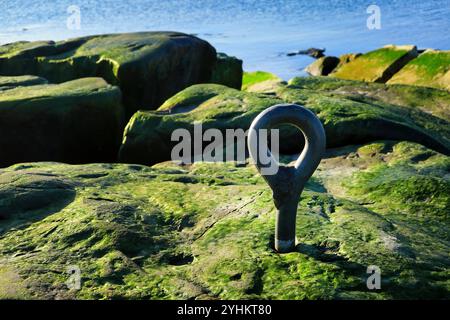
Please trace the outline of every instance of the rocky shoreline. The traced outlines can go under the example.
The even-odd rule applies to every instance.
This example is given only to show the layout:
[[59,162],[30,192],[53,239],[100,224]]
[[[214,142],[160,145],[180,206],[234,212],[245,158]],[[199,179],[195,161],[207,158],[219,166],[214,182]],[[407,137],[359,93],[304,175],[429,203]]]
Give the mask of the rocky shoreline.
[[[0,299],[397,299],[448,298],[450,293],[449,261],[450,238],[450,51],[419,50],[414,46],[388,46],[363,54],[320,57],[306,69],[312,76],[285,81],[267,72],[242,72],[242,60],[217,52],[208,42],[192,36],[172,31],[92,36],[64,41],[19,42],[0,47]],[[255,116],[271,105],[288,102],[304,105],[318,115],[327,133],[327,155],[306,187],[297,215],[299,245],[294,253],[279,255],[273,249],[274,211],[270,191],[251,164],[239,165],[233,162],[180,165],[169,162],[172,148],[171,133],[179,127],[192,132],[194,123],[202,123],[204,129],[247,129]],[[304,137],[291,128],[281,128],[281,149],[288,161],[301,151]],[[378,265],[383,272],[382,291],[370,291],[365,286],[368,265]],[[81,290],[68,289],[66,266],[77,265],[83,274]]]
[[333,56],[326,56],[322,57],[307,67],[305,71],[314,76],[329,76],[341,79],[354,80],[392,84],[401,84],[431,87],[439,89],[450,90],[450,51],[435,50],[431,49],[422,50],[418,50],[416,46],[410,45],[402,46],[388,45],[384,47],[364,54],[359,53],[355,54],[345,54],[338,58]]

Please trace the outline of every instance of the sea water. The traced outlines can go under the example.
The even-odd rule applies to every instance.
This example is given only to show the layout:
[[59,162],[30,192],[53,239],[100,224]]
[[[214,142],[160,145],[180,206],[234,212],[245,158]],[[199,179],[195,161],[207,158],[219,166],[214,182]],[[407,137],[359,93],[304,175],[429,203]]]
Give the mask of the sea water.
[[[208,41],[219,50],[243,59],[245,70],[264,70],[273,72],[285,79],[304,74],[303,69],[314,60],[306,55],[287,56],[288,53],[311,47],[326,48],[326,55],[337,55],[352,52],[364,52],[388,44],[414,44],[421,48],[450,49],[450,0],[338,0],[323,1],[297,0],[132,0],[0,0],[0,44],[21,40],[58,40],[92,34],[158,30],[171,30],[194,34]],[[367,23],[373,13],[367,8],[375,4],[379,10],[379,28],[370,28]],[[68,10],[72,5],[79,9],[79,27],[73,28],[67,22],[73,11]]]

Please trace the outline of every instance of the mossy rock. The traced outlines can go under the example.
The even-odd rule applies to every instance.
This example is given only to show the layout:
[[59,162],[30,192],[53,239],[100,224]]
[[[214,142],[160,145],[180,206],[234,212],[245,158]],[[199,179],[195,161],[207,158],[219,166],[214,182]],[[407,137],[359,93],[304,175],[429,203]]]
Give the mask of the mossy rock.
[[[286,102],[304,105],[315,113],[323,123],[326,133],[327,147],[337,147],[381,139],[406,140],[420,143],[445,154],[450,154],[450,137],[449,122],[441,118],[433,116],[428,113],[407,104],[403,105],[395,105],[382,99],[378,100],[375,96],[369,97],[362,95],[352,95],[345,92],[338,94],[331,92],[321,92],[315,89],[307,89],[297,86],[294,79],[289,85],[278,90],[277,96]],[[408,95],[408,91],[404,90],[403,94]],[[313,84],[316,79],[312,79]]]
[[34,76],[30,76],[26,75],[24,76],[0,76],[0,91],[2,91],[22,86],[28,86],[35,85],[46,84],[48,83],[46,79],[40,77]]
[[415,59],[411,61],[397,73],[387,82],[390,84],[405,84],[432,87],[443,89],[450,91],[450,51],[427,50]]
[[178,142],[171,140],[172,132],[177,129],[184,128],[193,133],[195,123],[201,123],[204,130],[213,128],[218,129],[225,133],[225,129],[247,129],[255,116],[267,108],[282,101],[276,98],[264,95],[253,94],[214,84],[204,84],[191,86],[177,94],[168,100],[156,111],[139,111],[133,115],[125,129],[123,141],[119,154],[119,161],[128,163],[153,164],[171,159],[171,151]]
[[252,92],[271,93],[275,91],[275,89],[283,83],[282,79],[275,75],[275,74],[263,71],[256,71],[252,72],[244,72],[242,86],[242,90]]
[[340,69],[339,68],[348,63],[354,60],[363,54],[360,53],[347,53],[349,54],[344,54],[339,56],[339,62],[338,64],[333,71],[334,72],[335,72]]
[[90,36],[57,42],[48,41],[30,42],[18,42],[6,45],[0,47],[0,74],[9,76],[29,74],[44,77],[52,83],[60,83],[84,77],[103,77],[109,84],[120,86],[127,115],[131,116],[137,109],[155,109],[168,98],[177,92],[195,83],[209,82],[216,62],[216,51],[209,43],[193,36],[174,32],[141,32],[133,33]]
[[404,46],[389,45],[379,49],[366,53],[343,65],[335,72],[330,75],[342,79],[343,79],[385,83],[387,81],[404,66],[418,55],[416,47],[408,45]]
[[243,74],[243,70],[242,65],[243,61],[235,57],[229,56],[224,53],[217,53],[217,60],[213,70],[210,82],[212,83],[221,84],[233,88],[237,89],[241,89],[242,83]]
[[[415,106],[391,104],[382,99],[378,100],[375,94],[372,98],[350,94],[337,94],[328,88],[337,88],[343,84],[342,80],[322,78],[295,78],[286,86],[277,87],[276,96],[239,91],[218,85],[196,85],[184,90],[168,100],[155,112],[141,111],[135,114],[126,127],[119,157],[121,162],[131,163],[152,164],[171,159],[171,151],[178,142],[171,142],[172,131],[181,128],[189,130],[192,136],[194,123],[203,123],[203,129],[216,128],[223,132],[227,129],[248,129],[253,119],[263,110],[272,105],[286,102],[304,105],[318,115],[326,130],[328,148],[337,147],[380,139],[407,140],[421,143],[440,152],[450,154],[450,127],[448,121],[425,112]],[[304,142],[303,135],[291,127],[281,126],[280,150],[284,153],[297,153],[302,149]],[[400,90],[405,97],[402,101],[415,98],[413,89],[413,95],[407,90]],[[361,82],[344,82],[350,86],[362,86]],[[448,101],[450,95],[444,91],[443,101]]]
[[[233,163],[198,163],[188,166],[179,166],[169,162],[150,167],[137,165],[111,164],[69,165],[54,163],[26,163],[0,170],[0,204],[4,209],[14,205],[15,213],[0,220],[0,279],[15,279],[7,282],[0,280],[0,297],[19,299],[357,299],[447,299],[450,293],[449,260],[450,163],[448,157],[416,144],[405,142],[378,141],[373,144],[353,146],[330,150],[316,172],[307,184],[297,211],[297,235],[299,244],[294,252],[280,255],[273,250],[275,211],[270,190],[252,165],[237,166]],[[381,270],[381,290],[369,290],[366,285],[369,265],[377,265]],[[36,199],[47,199],[19,210],[14,196],[25,190]],[[81,289],[68,289],[68,266],[78,267],[81,272]],[[60,196],[48,197],[52,192],[60,192]]]
[[369,83],[361,81],[355,81],[339,79],[331,77],[311,77],[307,78],[301,77],[290,79],[289,85],[296,88],[305,90],[320,91],[349,98],[355,100],[367,99],[368,98],[400,106],[416,108],[450,122],[450,94],[445,90],[407,85],[390,85],[375,83]]
[[332,56],[326,56],[318,59],[306,67],[305,71],[309,73],[310,75],[315,76],[325,76],[329,74],[337,67],[340,62],[340,59],[336,57]]
[[0,166],[8,166],[15,163],[30,161],[60,161],[69,163],[110,162],[116,160],[124,123],[124,112],[121,103],[121,94],[119,88],[110,85],[100,78],[84,78],[56,85],[44,85],[22,86],[4,91],[0,94]]

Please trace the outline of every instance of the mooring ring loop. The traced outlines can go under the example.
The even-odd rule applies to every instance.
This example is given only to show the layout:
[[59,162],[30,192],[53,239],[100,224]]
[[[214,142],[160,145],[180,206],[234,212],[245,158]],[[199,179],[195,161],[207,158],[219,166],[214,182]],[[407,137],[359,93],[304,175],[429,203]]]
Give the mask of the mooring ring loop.
[[[250,127],[248,138],[248,146],[250,155],[258,170],[267,182],[272,190],[274,202],[277,209],[277,217],[275,237],[275,249],[280,252],[287,252],[292,250],[295,245],[295,224],[297,208],[301,193],[307,181],[313,174],[320,162],[325,151],[326,143],[325,131],[320,121],[314,113],[302,106],[294,104],[279,104],[271,107],[260,113],[253,121]],[[284,166],[277,161],[268,147],[267,139],[260,139],[260,130],[274,128],[275,126],[284,124],[293,125],[303,133],[305,140],[305,147],[296,161],[294,167]],[[276,170],[265,170],[267,164],[262,163],[259,151],[262,150],[270,160],[269,165],[276,166]]]

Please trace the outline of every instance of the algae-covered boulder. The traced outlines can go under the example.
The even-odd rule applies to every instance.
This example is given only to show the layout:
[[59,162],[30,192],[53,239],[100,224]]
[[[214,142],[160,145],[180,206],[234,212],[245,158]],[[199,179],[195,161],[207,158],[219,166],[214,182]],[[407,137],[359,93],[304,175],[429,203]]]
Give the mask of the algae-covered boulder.
[[336,57],[332,56],[326,56],[318,59],[306,67],[305,71],[314,76],[325,76],[329,74],[337,67],[340,62],[340,59]]
[[[296,78],[290,81],[289,85],[279,90],[277,95],[286,102],[304,104],[318,115],[324,125],[327,136],[327,146],[331,147],[380,139],[408,140],[420,143],[445,154],[450,154],[450,132],[449,119],[447,118],[450,95],[445,91],[405,86],[397,86],[392,89],[385,85],[338,80],[313,77],[315,78]],[[329,87],[343,86],[344,83],[349,89],[341,88],[337,90],[328,90]],[[432,112],[437,109],[438,114],[443,116],[433,116]],[[438,101],[440,105],[431,105],[434,101]],[[439,109],[448,110],[441,113]],[[369,89],[358,90],[365,87]],[[396,98],[390,99],[391,95]]]
[[354,80],[358,80],[370,82],[379,82],[384,83],[388,80],[404,66],[418,55],[417,48],[411,45],[399,46],[389,45],[379,49],[368,52],[341,66],[336,72],[332,73],[332,76],[343,79]]
[[[119,164],[66,165],[55,163],[31,163],[17,165],[0,170],[0,209],[15,207],[16,213],[0,219],[0,297],[18,299],[361,299],[447,299],[450,293],[449,262],[450,158],[416,144],[404,142],[378,141],[367,145],[349,146],[329,151],[316,172],[307,184],[297,211],[297,235],[299,244],[294,252],[280,255],[273,250],[275,212],[270,189],[252,165],[238,167],[233,163],[196,163],[186,167],[164,162],[153,167]],[[367,288],[368,267],[374,265],[381,269],[381,290],[371,290]],[[48,199],[34,205],[18,207],[17,193],[23,198]],[[80,276],[76,287],[76,275]]]
[[38,85],[17,87],[1,92],[0,97],[0,166],[6,166],[16,163],[28,161],[59,161],[71,163],[77,163],[115,161],[117,157],[117,152],[120,142],[123,125],[123,108],[121,104],[121,94],[119,89],[108,84],[102,78],[86,78],[55,85]]
[[363,54],[359,53],[346,53],[348,54],[343,54],[339,56],[339,62],[338,64],[333,71],[334,72],[336,72],[339,68],[348,63],[354,60]]
[[311,91],[318,91],[333,95],[337,95],[355,100],[366,100],[370,99],[379,100],[386,103],[413,108],[417,108],[425,112],[450,122],[450,94],[446,91],[437,89],[408,85],[390,85],[378,83],[369,83],[361,81],[355,81],[339,79],[331,77],[319,77],[307,78],[297,77],[289,81],[290,86],[306,92]]
[[450,51],[427,50],[415,59],[411,61],[397,73],[388,81],[388,84],[406,84],[438,88],[445,89],[450,91]]
[[210,82],[213,83],[225,85],[229,87],[237,89],[241,89],[243,75],[242,60],[238,59],[239,58],[229,56],[224,53],[217,53],[217,60],[212,72],[212,74]]
[[84,77],[102,77],[111,84],[120,86],[127,113],[130,117],[138,109],[155,109],[168,98],[177,92],[195,83],[209,82],[212,71],[216,63],[216,51],[209,43],[193,36],[174,32],[143,32],[135,33],[90,36],[57,42],[48,41],[30,42],[18,42],[6,45],[0,47],[0,75],[21,75],[30,74],[44,77],[52,83],[60,83]]
[[[223,132],[227,129],[248,129],[252,120],[263,110],[272,105],[285,102],[301,104],[312,110],[322,122],[326,131],[328,147],[335,147],[381,139],[407,140],[418,142],[446,154],[450,154],[450,127],[448,121],[428,113],[407,102],[408,97],[413,101],[415,91],[410,95],[407,89],[403,92],[406,104],[396,105],[374,96],[368,97],[359,95],[331,92],[327,91],[327,85],[336,87],[335,79],[321,81],[314,77],[294,79],[289,85],[277,87],[276,96],[239,91],[219,85],[196,85],[186,89],[168,100],[156,112],[140,111],[135,114],[126,127],[119,157],[120,161],[130,163],[152,164],[171,159],[171,151],[178,142],[171,142],[171,136],[175,129],[184,128],[190,131],[192,137],[194,123],[203,123],[203,129],[216,128]],[[304,142],[303,137],[297,130],[281,127],[280,151],[290,153],[300,152]],[[439,92],[444,94],[443,103],[448,103],[449,96],[448,92]],[[359,81],[354,85],[362,85]]]
[[252,94],[216,84],[204,84],[189,87],[168,100],[156,111],[139,111],[134,114],[125,128],[123,141],[119,154],[119,161],[127,163],[153,164],[171,159],[171,151],[178,141],[171,141],[172,134],[176,129],[185,128],[193,134],[195,122],[202,123],[202,130],[218,129],[225,133],[225,129],[247,129],[254,117],[268,107],[281,102],[279,99],[263,95]]

